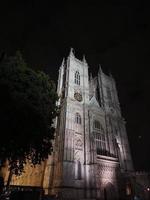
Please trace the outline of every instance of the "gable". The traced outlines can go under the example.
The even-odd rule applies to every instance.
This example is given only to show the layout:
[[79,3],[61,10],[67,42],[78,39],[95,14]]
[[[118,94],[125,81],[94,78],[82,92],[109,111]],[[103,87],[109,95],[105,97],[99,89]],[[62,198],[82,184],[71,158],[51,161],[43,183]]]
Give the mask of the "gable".
[[93,96],[90,101],[89,104],[97,107],[100,108],[100,106],[98,102],[95,97],[96,96]]

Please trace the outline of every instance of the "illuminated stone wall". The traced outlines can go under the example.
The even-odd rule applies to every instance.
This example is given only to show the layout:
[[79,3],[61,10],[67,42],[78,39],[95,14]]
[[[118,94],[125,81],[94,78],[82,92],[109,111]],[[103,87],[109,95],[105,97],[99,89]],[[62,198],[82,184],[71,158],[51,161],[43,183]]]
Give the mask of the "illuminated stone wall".
[[[45,161],[40,164],[41,165],[32,166],[27,162],[26,166],[25,164],[24,172],[19,176],[13,175],[11,180],[10,185],[26,186],[39,187],[43,187],[45,191],[45,194],[48,194],[48,192],[50,184],[50,179],[52,172],[52,156],[48,156],[50,157]],[[2,168],[1,173],[1,174],[4,178],[5,185],[7,184],[8,176],[9,176],[9,172],[7,162],[5,166],[5,167]]]
[[[124,173],[133,171],[132,161],[125,126],[125,122],[122,117],[115,83],[113,77],[104,74],[100,67],[97,77],[93,78],[88,73],[88,65],[84,57],[82,61],[76,58],[72,49],[66,61],[65,58],[59,70],[59,75],[57,92],[60,97],[58,104],[61,106],[60,115],[57,119],[54,162],[54,180],[52,184],[53,192],[58,194],[65,199],[94,199],[98,198],[103,199],[119,198],[120,187],[118,183],[118,172]],[[94,121],[98,121],[99,125],[98,130],[94,125]],[[81,119],[75,119],[79,115]],[[76,74],[77,74],[81,77],[79,78]]]
[[17,176],[13,175],[11,182],[12,185],[16,185],[31,186],[42,186],[44,167],[44,163],[40,164],[42,165],[36,165],[35,167],[31,167],[31,165],[30,164],[26,164],[25,167],[24,171],[25,171],[21,176]]

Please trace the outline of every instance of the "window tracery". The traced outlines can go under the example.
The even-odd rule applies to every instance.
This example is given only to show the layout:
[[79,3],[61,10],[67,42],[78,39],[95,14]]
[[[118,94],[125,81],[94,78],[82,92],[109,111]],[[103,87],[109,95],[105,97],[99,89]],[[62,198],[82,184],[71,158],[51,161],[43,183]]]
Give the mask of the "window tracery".
[[75,73],[75,81],[74,79],[75,84],[80,85],[80,74],[77,70]]
[[106,141],[104,132],[103,128],[101,124],[98,120],[94,120],[93,124],[94,132],[95,141],[97,154],[100,155],[105,155],[106,153]]
[[99,131],[104,132],[103,128],[101,124],[98,120],[94,120],[93,125],[94,129],[98,130]]

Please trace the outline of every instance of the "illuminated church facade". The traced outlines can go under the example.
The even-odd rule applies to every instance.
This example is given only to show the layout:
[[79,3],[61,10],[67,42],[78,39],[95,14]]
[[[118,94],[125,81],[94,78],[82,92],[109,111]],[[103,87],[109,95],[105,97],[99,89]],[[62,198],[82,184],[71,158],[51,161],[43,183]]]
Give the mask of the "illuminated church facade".
[[117,199],[127,192],[130,194],[130,175],[133,171],[132,160],[125,126],[125,122],[121,114],[115,81],[111,75],[109,76],[103,73],[103,72],[100,66],[97,76],[94,78],[90,76],[88,71],[89,67],[84,57],[82,61],[76,58],[72,49],[67,59],[63,61],[59,71],[58,84],[57,91],[60,98],[58,104],[60,108],[60,113],[56,120],[56,130],[54,144],[54,151],[52,156],[40,166],[39,166],[34,169],[29,166],[26,166],[26,172],[20,177],[14,177],[11,184],[18,185],[42,186],[47,194],[58,194],[63,199],[98,199],[102,200],[105,199],[110,200]]
[[89,76],[88,69],[89,67],[84,57],[82,62],[76,58],[71,48],[70,54],[66,61],[64,60],[59,70],[58,86],[57,91],[60,98],[58,103],[60,107],[60,114],[57,120],[54,163],[54,180],[51,189],[61,194],[66,198],[70,199],[74,197],[78,199],[92,199],[96,198],[103,199],[115,199],[119,197],[121,181],[121,174],[126,174],[132,172],[133,168],[129,145],[125,126],[125,122],[121,115],[118,97],[115,82],[112,76],[108,76],[103,73],[100,66],[97,77],[93,78]]

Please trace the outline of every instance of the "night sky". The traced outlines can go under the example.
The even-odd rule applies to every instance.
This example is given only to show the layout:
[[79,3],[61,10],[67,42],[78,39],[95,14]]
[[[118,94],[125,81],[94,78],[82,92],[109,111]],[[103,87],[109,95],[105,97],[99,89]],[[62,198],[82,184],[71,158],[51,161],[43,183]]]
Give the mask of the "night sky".
[[104,72],[111,72],[116,81],[123,116],[127,122],[126,124],[134,165],[136,170],[150,170],[150,161],[149,157],[150,149],[150,87],[149,69],[150,65],[150,15],[148,1],[142,0],[113,0],[85,1],[73,3],[71,0],[65,1],[44,1],[33,0],[27,1],[6,1],[0,3],[0,53],[5,52],[9,55],[13,55],[17,49],[21,50],[27,63],[29,63],[32,68],[44,70],[52,79],[57,80],[58,70],[63,58],[68,56],[70,47],[74,48],[76,57],[81,59],[84,53],[91,71],[95,76],[98,69],[100,63]]

